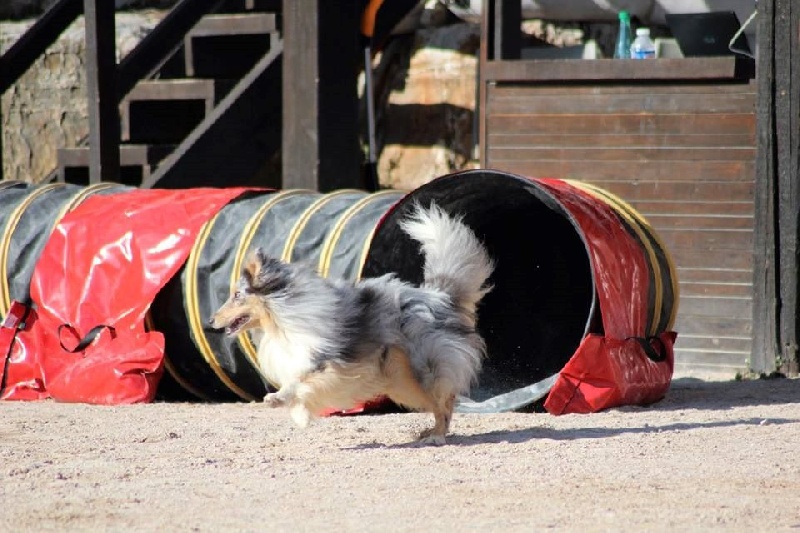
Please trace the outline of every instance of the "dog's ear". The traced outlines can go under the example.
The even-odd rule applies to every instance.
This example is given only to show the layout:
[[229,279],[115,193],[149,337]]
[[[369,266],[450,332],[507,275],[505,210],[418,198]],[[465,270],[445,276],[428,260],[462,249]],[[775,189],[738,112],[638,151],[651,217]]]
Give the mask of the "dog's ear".
[[260,272],[266,260],[263,250],[260,247],[250,253],[242,268],[242,274],[250,286],[254,286],[258,278]]
[[278,259],[266,255],[261,248],[256,248],[249,256],[242,268],[242,274],[250,289],[261,294],[267,294],[281,290],[287,286],[291,274],[288,269],[288,266]]
[[269,258],[268,257],[261,247],[257,247],[255,250],[255,254],[258,260],[262,266],[266,264],[267,263]]

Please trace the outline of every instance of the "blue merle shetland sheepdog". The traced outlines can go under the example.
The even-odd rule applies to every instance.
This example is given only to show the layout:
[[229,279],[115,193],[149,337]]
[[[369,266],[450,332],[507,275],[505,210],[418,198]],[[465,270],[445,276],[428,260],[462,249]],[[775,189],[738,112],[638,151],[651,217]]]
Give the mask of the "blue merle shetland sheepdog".
[[296,424],[303,426],[326,409],[347,409],[382,395],[410,409],[433,413],[436,424],[420,436],[421,443],[444,444],[457,395],[466,394],[479,373],[486,345],[476,329],[476,305],[490,289],[487,283],[495,265],[476,235],[457,217],[451,217],[434,204],[425,209],[418,205],[401,223],[401,228],[420,244],[424,257],[424,280],[418,287],[403,281],[392,274],[353,282],[322,277],[306,265],[286,263],[265,255],[259,248],[250,254],[243,267],[237,288],[211,319],[211,325],[233,336],[253,327],[261,330],[257,359],[265,377],[280,389],[265,396],[264,403],[271,407],[287,406]]

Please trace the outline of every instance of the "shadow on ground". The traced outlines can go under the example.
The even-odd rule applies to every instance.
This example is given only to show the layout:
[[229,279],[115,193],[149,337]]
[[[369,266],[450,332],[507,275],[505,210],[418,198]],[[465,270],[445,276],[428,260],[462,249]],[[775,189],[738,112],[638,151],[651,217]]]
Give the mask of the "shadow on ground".
[[[651,409],[664,410],[687,409],[722,409],[736,407],[783,404],[784,403],[800,403],[800,379],[779,378],[721,382],[707,381],[691,378],[682,378],[674,380],[668,393],[663,400],[649,407]],[[625,407],[624,409],[642,409],[639,407]]]
[[[566,440],[599,439],[619,436],[626,434],[645,434],[720,428],[739,426],[748,426],[796,424],[800,423],[800,419],[764,418],[749,418],[736,420],[698,423],[677,423],[660,426],[647,425],[638,427],[615,428],[599,427],[586,427],[571,429],[557,429],[546,427],[539,427],[509,430],[495,431],[482,434],[465,436],[461,435],[449,435],[447,439],[447,445],[454,446],[466,446],[507,443],[513,444],[527,442],[535,439]],[[377,449],[398,449],[413,448],[424,446],[416,442],[392,445],[386,445],[374,442],[346,448],[352,450]]]
[[[674,381],[665,399],[651,406],[626,406],[615,409],[621,412],[671,411],[686,410],[725,410],[736,407],[759,406],[792,403],[800,403],[800,379],[764,379],[745,381],[711,382],[690,378],[682,378]],[[665,425],[649,425],[619,428],[599,427],[584,427],[572,429],[556,429],[543,426],[511,430],[495,431],[478,435],[448,435],[448,445],[467,446],[491,443],[520,443],[535,439],[570,440],[607,438],[624,434],[698,430],[747,425],[751,426],[768,424],[772,425],[800,423],[798,419],[756,417],[722,421],[696,422],[678,422]],[[350,449],[389,448],[408,448],[420,446],[416,442],[387,446],[377,442],[358,446]],[[592,421],[589,414],[587,420]]]

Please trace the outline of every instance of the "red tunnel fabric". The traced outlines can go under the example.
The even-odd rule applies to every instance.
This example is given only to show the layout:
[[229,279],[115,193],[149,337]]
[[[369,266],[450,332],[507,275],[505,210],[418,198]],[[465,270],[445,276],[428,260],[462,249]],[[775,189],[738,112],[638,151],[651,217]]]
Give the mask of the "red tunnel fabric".
[[[27,400],[51,397],[59,401],[113,404],[152,401],[163,369],[164,339],[162,333],[145,330],[146,314],[157,293],[184,263],[200,229],[221,208],[246,190],[241,188],[224,189],[138,190],[88,199],[62,219],[51,235],[39,259],[31,280],[31,298],[36,307],[36,320],[28,320],[24,331],[19,331],[8,361],[2,399]],[[98,334],[85,349],[72,351],[89,332]]]
[[[674,363],[673,346],[677,335],[673,332],[660,333],[655,339],[647,339],[647,322],[649,281],[647,261],[643,248],[626,229],[614,209],[606,203],[597,201],[584,191],[558,179],[540,179],[539,183],[553,193],[574,218],[584,235],[591,261],[602,319],[604,335],[590,334],[585,337],[574,354],[561,371],[544,405],[550,414],[587,413],[622,405],[639,405],[654,402],[663,398],[670,386]],[[642,340],[650,345],[659,357],[654,361],[643,347]]]

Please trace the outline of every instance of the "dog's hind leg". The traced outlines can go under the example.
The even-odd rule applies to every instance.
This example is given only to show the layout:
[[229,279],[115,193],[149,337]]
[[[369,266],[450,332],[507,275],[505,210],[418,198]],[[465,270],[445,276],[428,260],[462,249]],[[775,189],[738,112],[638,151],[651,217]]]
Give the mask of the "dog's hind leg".
[[383,373],[387,383],[385,393],[391,400],[398,404],[414,410],[429,412],[436,412],[436,405],[430,394],[425,391],[413,373],[408,355],[401,349],[397,347],[390,347],[386,351],[382,365]]
[[448,433],[452,418],[455,400],[455,395],[448,395],[444,400],[442,405],[438,406],[434,412],[435,424],[432,429],[423,433],[420,437],[420,442],[428,444],[442,445],[446,443],[446,434]]

